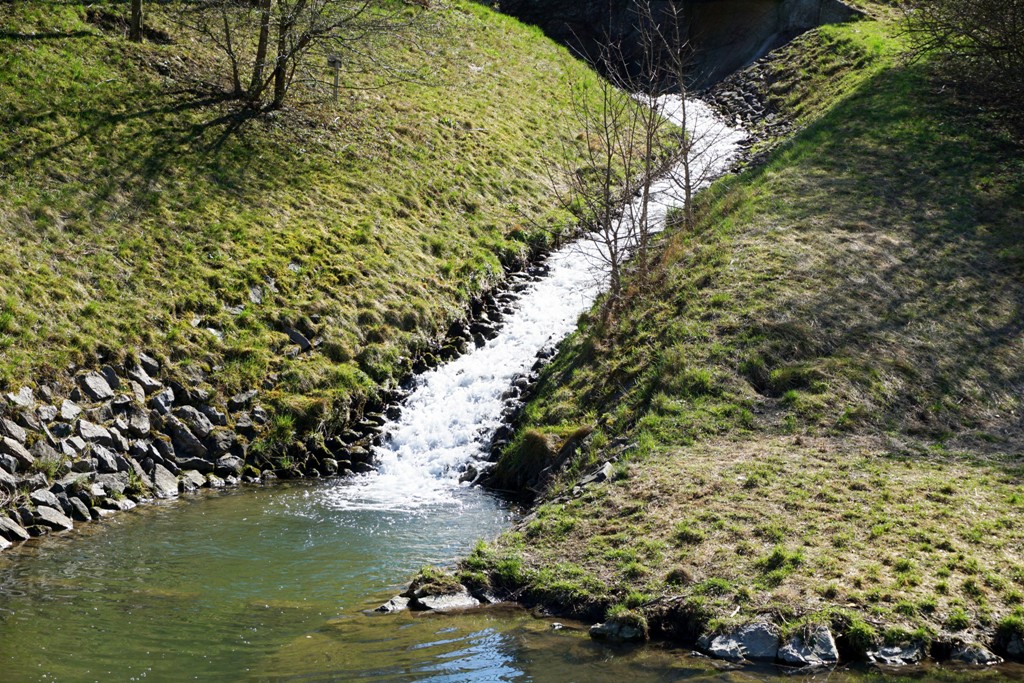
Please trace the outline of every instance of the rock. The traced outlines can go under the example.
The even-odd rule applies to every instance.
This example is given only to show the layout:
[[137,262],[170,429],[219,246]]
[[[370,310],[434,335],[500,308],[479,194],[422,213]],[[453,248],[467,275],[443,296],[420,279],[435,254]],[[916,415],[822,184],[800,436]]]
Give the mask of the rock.
[[37,432],[41,432],[44,428],[42,423],[34,412],[27,410],[23,410],[17,416],[17,424],[24,429]]
[[160,390],[163,385],[157,380],[152,378],[146,370],[142,366],[133,368],[128,371],[128,378],[133,382],[140,386],[144,395],[147,396]]
[[595,483],[599,483],[613,478],[614,470],[612,463],[606,462],[599,470],[587,476],[580,480],[578,485],[582,487]]
[[466,609],[479,606],[479,601],[471,595],[467,589],[463,588],[460,592],[438,595],[428,595],[412,598],[409,604],[409,608],[420,611],[429,610],[443,612]]
[[74,402],[68,399],[66,399],[61,403],[60,414],[61,419],[70,422],[76,419],[82,413],[82,409]]
[[121,387],[121,381],[116,372],[111,366],[106,365],[102,367],[100,372],[110,388],[115,390]]
[[114,453],[100,445],[95,445],[92,450],[92,454],[95,458],[97,462],[97,468],[100,473],[113,473],[118,471],[118,464]]
[[169,414],[174,403],[175,398],[173,390],[167,388],[153,395],[148,404],[161,415],[165,415]]
[[240,411],[248,407],[259,392],[254,389],[236,395],[229,399],[228,404],[229,411],[234,412]]
[[35,511],[33,517],[34,523],[55,530],[64,531],[73,529],[73,521],[60,511],[52,507],[46,506],[38,506]]
[[116,498],[111,497],[103,499],[101,503],[103,508],[121,511],[128,511],[135,508],[137,506],[133,501],[128,498]]
[[244,461],[239,457],[230,455],[226,455],[219,458],[216,462],[215,469],[215,473],[221,476],[226,476],[230,475],[239,476],[244,469]]
[[73,520],[80,521],[91,521],[92,518],[88,507],[78,496],[70,496],[68,500],[71,508],[71,516]]
[[44,441],[38,441],[30,448],[30,454],[39,461],[50,462],[54,461],[61,462],[64,460],[63,456],[47,443]]
[[49,428],[51,435],[57,439],[65,439],[71,437],[74,432],[72,425],[64,422],[55,422],[50,424]]
[[207,474],[206,479],[207,485],[211,488],[219,489],[224,488],[226,484],[225,480],[221,478],[214,474]]
[[269,415],[266,410],[259,406],[255,406],[251,412],[252,419],[257,425],[265,425],[269,419]]
[[951,655],[950,660],[976,666],[988,666],[1002,663],[1003,659],[996,655],[986,648],[978,644],[960,644],[955,646]]
[[214,426],[227,426],[227,415],[223,412],[212,406],[208,405],[203,405],[198,408],[209,420]]
[[52,422],[59,414],[59,410],[55,407],[51,405],[42,405],[37,410],[37,414],[40,420],[46,423]]
[[3,437],[0,441],[0,454],[5,454],[14,458],[18,463],[19,469],[26,470],[31,467],[35,459],[25,448],[21,443],[9,437]]
[[179,496],[179,488],[177,478],[163,466],[159,464],[155,464],[153,474],[154,491],[158,498],[172,498]]
[[139,366],[146,372],[152,375],[158,373],[160,368],[160,365],[158,361],[146,354],[140,352],[137,357]]
[[26,443],[27,435],[25,429],[13,422],[5,418],[0,418],[0,436],[12,439],[21,444]]
[[210,453],[215,457],[221,456],[231,451],[237,445],[237,436],[233,431],[224,429],[216,429],[205,439],[204,444]]
[[12,475],[18,471],[18,467],[19,465],[18,460],[11,455],[6,453],[0,453],[0,472]]
[[81,389],[92,401],[99,402],[114,398],[114,392],[105,378],[100,374],[95,372],[91,372],[80,378],[79,383]]
[[124,493],[129,484],[129,475],[125,472],[116,472],[112,473],[105,473],[97,475],[94,483],[108,492],[119,495]]
[[191,406],[182,406],[172,410],[174,415],[185,423],[193,434],[200,439],[206,438],[214,428],[210,421],[205,415],[195,408]]
[[215,472],[215,464],[203,458],[193,457],[187,458],[180,458],[176,460],[176,464],[183,470],[195,470],[204,474]]
[[636,625],[619,621],[614,619],[611,619],[603,623],[598,623],[591,626],[588,632],[591,638],[597,640],[608,640],[618,642],[634,642],[646,640],[646,635],[641,628]]
[[111,434],[106,428],[83,419],[78,421],[78,435],[86,442],[99,444],[106,447],[113,446],[113,440]]
[[4,515],[0,515],[0,538],[4,538],[10,541],[16,542],[28,540],[31,535],[21,525]]
[[926,653],[923,643],[916,642],[908,644],[893,646],[885,646],[867,653],[868,660],[873,663],[890,666],[900,666],[917,664],[924,660]]
[[237,418],[235,422],[234,429],[238,432],[250,438],[254,436],[257,432],[256,428],[249,414],[247,413],[241,413]]
[[5,538],[0,537],[0,551],[2,551],[12,547],[13,543]]
[[197,490],[207,484],[206,477],[198,471],[194,469],[183,469],[181,476],[181,485],[185,491],[190,492]]
[[35,398],[32,389],[28,387],[23,387],[16,393],[8,393],[6,396],[9,402],[15,407],[27,409],[32,407],[35,403]]
[[170,432],[175,456],[179,458],[186,457],[206,458],[208,451],[202,443],[182,421],[172,415],[168,415],[165,419],[165,426]]
[[699,646],[710,655],[722,659],[735,662],[746,660],[755,661],[775,661],[780,645],[778,630],[772,625],[764,622],[745,625],[724,634],[702,637]]
[[134,406],[128,410],[127,417],[127,430],[130,435],[137,438],[145,438],[151,433],[151,422],[148,412],[139,406]]
[[33,504],[40,506],[48,506],[62,511],[63,507],[55,494],[47,489],[38,489],[31,492],[29,497]]
[[803,632],[792,637],[789,642],[778,650],[778,658],[786,663],[801,666],[818,666],[836,664],[839,659],[838,651],[833,637],[827,626],[817,625],[808,628]]
[[298,345],[302,352],[308,352],[312,347],[312,345],[306,336],[296,329],[287,326],[284,330],[292,343]]
[[408,609],[409,605],[410,599],[402,596],[395,596],[372,611],[379,613],[387,614],[399,612]]

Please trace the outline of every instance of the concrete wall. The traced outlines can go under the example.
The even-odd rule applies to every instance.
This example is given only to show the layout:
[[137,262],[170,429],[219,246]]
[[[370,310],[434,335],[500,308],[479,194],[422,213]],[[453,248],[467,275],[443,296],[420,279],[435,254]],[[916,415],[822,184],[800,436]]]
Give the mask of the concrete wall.
[[[859,13],[838,0],[682,0],[688,23],[688,38],[694,50],[694,86],[710,85],[805,31],[823,24],[851,20]],[[500,10],[540,27],[553,38],[571,47],[584,57],[592,60],[600,54],[601,45],[609,39],[619,42],[631,60],[630,49],[639,43],[635,0],[501,0]],[[667,0],[651,0],[652,11],[656,15],[668,5]]]

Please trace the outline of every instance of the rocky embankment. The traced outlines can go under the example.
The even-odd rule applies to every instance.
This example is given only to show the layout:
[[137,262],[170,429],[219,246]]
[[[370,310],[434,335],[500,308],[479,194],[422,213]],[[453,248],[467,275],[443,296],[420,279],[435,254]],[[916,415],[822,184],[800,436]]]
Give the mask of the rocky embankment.
[[[152,500],[172,498],[204,489],[266,484],[282,478],[348,476],[373,470],[373,447],[381,442],[386,421],[396,418],[414,376],[492,339],[521,291],[547,271],[541,255],[528,268],[508,273],[501,289],[472,300],[465,318],[452,324],[444,338],[414,360],[413,373],[394,388],[381,390],[382,399],[354,408],[346,425],[332,437],[310,434],[272,455],[259,446],[261,437],[272,429],[272,413],[260,403],[273,389],[273,382],[223,399],[216,391],[211,377],[195,368],[176,374],[151,355],[141,353],[126,362],[86,370],[69,379],[66,389],[45,385],[4,394],[0,408],[0,511],[0,550],[35,536],[72,530],[75,524],[99,519]],[[506,394],[509,420],[519,411],[529,380],[522,377]],[[295,332],[295,353],[315,353],[318,344]],[[475,481],[481,474],[474,468],[462,474],[465,481]]]

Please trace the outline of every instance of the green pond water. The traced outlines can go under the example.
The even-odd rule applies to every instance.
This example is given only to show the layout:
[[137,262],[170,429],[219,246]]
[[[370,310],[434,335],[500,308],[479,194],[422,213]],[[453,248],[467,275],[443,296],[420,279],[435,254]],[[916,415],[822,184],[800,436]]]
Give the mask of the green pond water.
[[[70,536],[40,538],[0,557],[0,681],[407,681],[742,681],[773,679],[781,675],[777,669],[735,669],[664,646],[614,647],[591,642],[583,625],[567,622],[561,630],[521,609],[494,607],[457,615],[404,614],[383,616],[363,614],[389,597],[424,563],[448,563],[471,547],[477,538],[494,536],[507,525],[511,513],[498,501],[478,491],[463,491],[446,504],[406,511],[349,508],[344,503],[347,487],[337,481],[286,485],[200,496],[141,508],[80,529]],[[983,672],[931,668],[906,673],[909,680],[1024,680],[1024,667],[1009,667]],[[881,674],[860,670],[818,674],[813,680],[894,680]]]

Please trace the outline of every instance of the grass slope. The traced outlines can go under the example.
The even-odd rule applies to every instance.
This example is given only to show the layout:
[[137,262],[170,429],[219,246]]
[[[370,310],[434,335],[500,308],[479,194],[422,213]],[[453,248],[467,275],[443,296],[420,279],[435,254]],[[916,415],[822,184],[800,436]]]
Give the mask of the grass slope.
[[[564,223],[551,196],[543,152],[558,135],[559,113],[568,106],[567,77],[585,83],[593,74],[539,32],[469,2],[436,11],[445,31],[422,51],[398,41],[371,46],[382,61],[424,69],[428,82],[385,83],[375,75],[349,76],[337,106],[314,93],[299,91],[284,112],[250,116],[222,96],[225,73],[206,43],[174,20],[181,6],[154,4],[146,22],[170,41],[129,44],[115,22],[94,20],[123,15],[124,4],[18,2],[0,5],[0,316],[0,387],[66,381],[67,367],[118,361],[139,349],[155,353],[186,377],[191,366],[209,373],[210,388],[222,396],[269,380],[268,401],[312,424],[330,425],[386,382],[408,370],[412,354],[429,347],[463,311],[468,299],[501,279],[503,263],[522,258],[531,244],[542,243]],[[296,356],[285,330],[295,327],[320,345],[314,353]]]
[[[765,616],[791,630],[808,621],[832,622],[847,653],[860,654],[872,643],[913,638],[983,640],[1020,631],[1024,622],[1024,466],[1021,423],[1024,356],[1021,231],[1024,227],[1024,149],[1018,134],[937,81],[926,65],[905,65],[898,58],[900,43],[886,23],[864,22],[817,30],[787,49],[776,85],[777,104],[807,127],[773,152],[765,166],[719,182],[701,197],[699,229],[666,237],[652,282],[607,326],[595,314],[561,348],[526,412],[526,424],[498,466],[508,487],[529,484],[567,442],[574,455],[548,488],[531,520],[491,545],[481,544],[463,567],[467,579],[492,581],[525,597],[579,613],[641,611],[658,627],[683,636]],[[614,460],[612,481],[576,488],[578,477]]]

